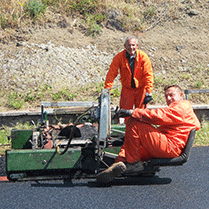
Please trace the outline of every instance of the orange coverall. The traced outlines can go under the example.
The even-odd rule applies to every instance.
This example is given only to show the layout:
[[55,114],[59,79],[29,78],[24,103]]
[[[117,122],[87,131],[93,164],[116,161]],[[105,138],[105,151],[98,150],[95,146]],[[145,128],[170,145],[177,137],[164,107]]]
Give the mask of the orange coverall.
[[137,49],[136,52],[136,56],[134,66],[134,73],[133,77],[135,84],[136,88],[131,88],[131,83],[132,75],[128,59],[126,56],[126,50],[124,50],[119,53],[114,57],[109,70],[106,76],[106,79],[104,88],[106,88],[111,89],[113,85],[114,80],[117,76],[118,74],[118,70],[120,70],[120,79],[122,84],[122,88],[120,102],[120,108],[127,109],[133,109],[133,105],[135,105],[135,107],[143,108],[143,102],[145,97],[145,93],[151,93],[153,88],[153,75],[151,62],[148,56],[143,52]]
[[[200,127],[200,123],[194,112],[190,103],[186,100],[182,100],[180,101],[171,103],[168,107],[164,108],[154,109],[135,109],[132,115],[127,122],[126,127],[125,141],[123,146],[121,148],[118,158],[116,158],[116,162],[120,161],[132,163],[140,161],[144,161],[153,158],[171,158],[179,156],[186,144],[190,131],[195,128],[197,131]],[[157,125],[159,126],[156,128],[150,124]]]

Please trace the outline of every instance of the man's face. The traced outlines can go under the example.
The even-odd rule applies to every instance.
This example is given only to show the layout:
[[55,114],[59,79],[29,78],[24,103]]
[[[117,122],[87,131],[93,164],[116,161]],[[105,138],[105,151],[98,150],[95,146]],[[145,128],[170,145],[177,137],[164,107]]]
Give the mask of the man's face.
[[128,39],[126,44],[124,46],[126,50],[130,55],[131,56],[133,56],[136,52],[137,47],[138,49],[138,44],[136,43],[136,39]]
[[182,100],[183,100],[183,94],[178,88],[174,87],[170,87],[170,88],[166,90],[165,94],[167,105],[169,105],[174,102],[176,102]]

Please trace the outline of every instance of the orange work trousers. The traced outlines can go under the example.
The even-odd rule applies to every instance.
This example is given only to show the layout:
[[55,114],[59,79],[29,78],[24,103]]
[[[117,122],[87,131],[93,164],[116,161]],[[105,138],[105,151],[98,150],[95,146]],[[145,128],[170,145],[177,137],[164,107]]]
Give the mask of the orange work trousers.
[[143,103],[145,96],[146,91],[145,90],[144,88],[137,89],[129,88],[122,87],[120,101],[120,108],[123,109],[133,109],[133,106],[135,106],[135,108],[142,108],[144,107]]
[[[123,109],[128,109],[126,110],[134,109],[134,105],[136,109],[137,108],[142,108],[142,109],[146,108],[146,104],[145,106],[143,103],[145,96],[145,94],[146,92],[144,88],[142,89],[134,89],[122,87],[120,101],[120,108]],[[130,117],[126,117],[125,120],[125,124],[129,118]]]
[[180,155],[181,151],[179,148],[174,147],[174,146],[168,139],[168,138],[157,129],[151,125],[146,123],[141,122],[133,118],[130,118],[127,122],[126,126],[125,141],[119,153],[119,155],[116,159],[115,162],[119,162],[120,161],[132,163],[140,161],[145,161],[149,159],[156,158],[172,158],[176,157]]

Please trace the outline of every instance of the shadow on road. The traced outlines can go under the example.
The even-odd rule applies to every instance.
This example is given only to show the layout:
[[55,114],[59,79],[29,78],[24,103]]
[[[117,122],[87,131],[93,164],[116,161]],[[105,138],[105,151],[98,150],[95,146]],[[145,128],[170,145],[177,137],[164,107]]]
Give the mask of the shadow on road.
[[64,181],[63,183],[61,182],[55,183],[47,182],[41,183],[37,181],[36,183],[32,183],[31,186],[32,187],[79,187],[83,186],[88,187],[106,187],[117,186],[132,185],[130,186],[137,185],[155,185],[170,184],[172,181],[172,179],[168,178],[160,178],[157,176],[153,177],[138,177],[124,178],[120,178],[116,179],[110,183],[102,184],[104,183],[98,183],[97,181],[93,180],[90,181],[86,180]]

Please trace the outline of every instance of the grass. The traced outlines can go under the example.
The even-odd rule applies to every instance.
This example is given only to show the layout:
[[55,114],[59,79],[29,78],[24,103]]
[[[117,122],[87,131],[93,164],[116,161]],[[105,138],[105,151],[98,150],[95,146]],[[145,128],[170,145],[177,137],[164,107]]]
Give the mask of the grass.
[[[40,106],[41,101],[45,100],[46,101],[71,101],[77,96],[77,92],[73,91],[72,89],[64,88],[58,89],[54,89],[48,84],[46,84],[46,85],[38,87],[37,89],[29,89],[27,90],[29,91],[20,93],[16,91],[11,92],[1,91],[0,92],[0,99],[4,101],[5,102],[0,103],[0,107],[5,108],[9,110],[19,110],[24,109],[27,107],[34,106],[32,107]],[[101,88],[101,83],[100,85],[100,90]]]
[[10,129],[7,127],[3,127],[0,131],[0,145],[8,144],[10,142],[7,137],[8,136],[10,135]]
[[18,0],[20,1],[12,0],[0,0],[0,27],[7,30],[4,34],[4,38],[11,38],[12,31],[11,33],[9,29],[20,29],[27,25],[41,24],[49,22],[57,22],[56,15],[57,14],[64,16],[71,16],[82,19],[84,24],[86,34],[90,36],[95,36],[99,34],[103,26],[110,22],[113,27],[125,31],[137,31],[144,30],[152,23],[159,19],[159,15],[164,15],[161,10],[166,11],[166,16],[172,18],[176,15],[173,11],[178,11],[176,7],[178,6],[185,7],[188,5],[182,4],[180,0],[177,0],[175,6],[171,0],[163,0],[153,1],[155,0],[148,1],[144,4],[140,3],[139,1],[133,0],[126,1],[122,0],[113,1],[109,0]]
[[[15,90],[11,92],[3,90],[0,90],[0,111],[7,110],[21,110],[29,107],[35,108],[40,106],[41,101],[97,101],[98,96],[100,95],[101,91],[104,86],[104,82],[99,83],[93,83],[83,87],[79,89],[75,88],[71,88],[60,85],[60,88],[49,84],[41,85],[34,89],[28,89],[27,92],[19,92],[15,91]],[[163,89],[165,85],[174,84],[180,85],[183,90],[190,89],[209,89],[209,67],[198,66],[197,68],[191,68],[182,74],[181,69],[173,71],[174,72],[165,75],[161,74],[156,74],[154,77],[153,100],[150,104],[153,105],[166,105]],[[189,99],[192,104],[207,104],[209,100],[209,94],[205,93],[206,94],[193,94],[189,95]],[[112,96],[113,104],[119,104],[121,86],[112,90]]]
[[28,122],[24,124],[20,123],[13,126],[14,127],[4,126],[0,127],[0,155],[3,154],[5,154],[5,150],[10,149],[11,147],[11,141],[9,137],[11,136],[11,130],[15,128],[16,129],[32,129],[35,127],[31,125],[30,126],[29,122]]
[[[181,86],[182,90],[191,89],[195,90],[196,89],[209,89],[209,74],[208,76],[209,67],[201,65],[201,66],[196,67],[188,69],[183,74],[181,69],[174,71],[171,73],[163,75],[164,74],[156,74],[154,78],[154,83],[153,94],[154,100],[151,104],[156,105],[161,104],[159,105],[165,104],[165,101],[163,91],[164,86],[171,84],[176,84]],[[207,104],[207,103],[209,96],[208,94],[192,94],[194,95],[189,95],[189,100],[194,104]]]
[[33,129],[34,127],[34,126],[29,124],[29,122],[28,122],[24,124],[20,123],[18,123],[12,127],[10,126],[2,126],[0,129],[0,145],[2,145],[7,144],[12,142],[8,139],[8,136],[10,136],[12,128],[13,129]]
[[201,124],[201,129],[196,132],[195,143],[194,141],[195,146],[208,146],[209,144],[209,121],[207,121],[203,120]]
[[[79,89],[70,88],[62,86],[60,89],[57,88],[48,84],[39,87],[35,89],[30,89],[26,92],[15,92],[17,91],[9,92],[0,90],[0,111],[7,110],[22,110],[28,108],[35,108],[40,106],[41,101],[97,101],[98,96],[100,95],[101,91],[104,86],[104,82],[99,83],[90,84]],[[163,91],[164,86],[170,84],[177,84],[181,86],[183,90],[188,89],[208,89],[209,85],[207,77],[206,77],[208,69],[204,68],[198,73],[198,78],[197,80],[196,69],[192,69],[188,72],[182,75],[180,71],[174,71],[173,73],[164,75],[155,75],[154,81],[153,96],[153,101],[149,104],[154,105],[164,105],[166,104]],[[207,104],[209,100],[209,94],[192,94],[188,96],[190,100],[193,104]],[[113,104],[119,104],[121,86],[111,90],[112,96]]]

